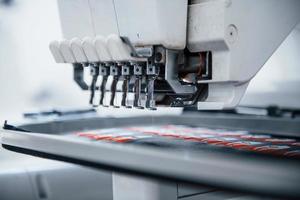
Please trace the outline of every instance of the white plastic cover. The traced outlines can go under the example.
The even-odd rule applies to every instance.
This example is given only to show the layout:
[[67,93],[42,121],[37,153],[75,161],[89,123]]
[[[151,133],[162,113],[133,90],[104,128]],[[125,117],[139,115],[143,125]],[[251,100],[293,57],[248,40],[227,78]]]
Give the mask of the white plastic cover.
[[107,62],[112,60],[112,58],[110,54],[106,45],[106,38],[105,38],[102,36],[99,35],[93,40],[96,51],[98,55],[98,56],[102,62]]
[[71,49],[70,42],[69,40],[64,40],[60,42],[60,50],[63,56],[65,61],[68,63],[75,63],[78,61],[76,61],[72,51]]
[[74,55],[77,62],[84,63],[88,62],[88,60],[83,50],[82,45],[82,40],[78,39],[79,38],[74,38],[70,41],[71,43],[71,49]]
[[87,56],[88,61],[91,62],[99,62],[100,60],[98,56],[95,48],[93,43],[93,39],[89,37],[87,37],[83,39],[82,46],[86,56]]
[[60,53],[59,45],[60,45],[58,41],[54,41],[49,44],[49,48],[53,56],[54,60],[58,63],[65,63],[64,57],[63,56],[61,52]]

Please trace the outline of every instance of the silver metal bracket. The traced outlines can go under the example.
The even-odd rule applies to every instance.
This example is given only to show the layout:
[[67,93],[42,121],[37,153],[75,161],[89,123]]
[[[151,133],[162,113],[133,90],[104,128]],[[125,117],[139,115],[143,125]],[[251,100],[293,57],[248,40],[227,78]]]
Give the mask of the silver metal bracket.
[[176,94],[191,94],[195,92],[197,87],[189,85],[184,85],[179,82],[177,66],[178,55],[178,51],[170,50],[167,49],[166,51],[166,55],[165,74],[165,79],[169,84]]

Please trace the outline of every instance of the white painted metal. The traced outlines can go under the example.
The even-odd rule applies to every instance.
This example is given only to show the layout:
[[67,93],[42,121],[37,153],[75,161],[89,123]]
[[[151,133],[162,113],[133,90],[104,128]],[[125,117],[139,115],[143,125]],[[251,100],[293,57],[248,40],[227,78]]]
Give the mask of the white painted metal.
[[90,10],[89,0],[58,0],[58,5],[61,24],[62,31],[65,39],[69,39],[69,40],[75,37],[77,37],[81,39],[87,36],[94,36],[94,29],[92,20]]
[[296,0],[279,1],[273,0],[209,0],[198,0],[189,6],[188,31],[188,36],[187,47],[191,52],[212,51],[212,80],[199,82],[209,82],[209,95],[205,103],[199,102],[198,109],[219,109],[235,107],[239,102],[247,88],[248,83],[263,66],[300,20],[300,1]]
[[106,37],[111,34],[118,34],[119,33],[118,28],[116,16],[114,8],[114,1],[112,0],[89,0],[91,16],[92,18],[94,29],[94,34],[96,35],[100,35]]
[[162,45],[167,48],[172,49],[184,49],[186,45],[186,34],[187,12],[187,0],[124,0],[114,0],[115,4],[120,36],[125,36],[129,38],[133,44],[138,46],[155,45]]
[[[287,0],[283,1],[273,0],[192,0],[189,6],[187,0],[64,0],[58,0],[63,32],[66,39],[90,37],[93,42],[88,43],[88,54],[92,53],[93,58],[86,55],[93,62],[101,60],[100,57],[104,57],[103,61],[131,61],[136,60],[131,57],[129,48],[121,41],[120,36],[128,37],[134,46],[162,45],[168,49],[183,49],[187,46],[190,51],[195,52],[212,51],[212,79],[199,81],[201,83],[209,83],[208,98],[203,102],[198,102],[198,109],[220,109],[236,107],[242,97],[250,81],[288,35],[294,27],[300,20],[300,0]],[[65,62],[74,62],[68,51],[63,53],[63,57],[67,53]],[[58,53],[54,50],[56,60],[61,61]],[[102,41],[106,39],[106,47]],[[107,49],[111,57],[106,53]]]

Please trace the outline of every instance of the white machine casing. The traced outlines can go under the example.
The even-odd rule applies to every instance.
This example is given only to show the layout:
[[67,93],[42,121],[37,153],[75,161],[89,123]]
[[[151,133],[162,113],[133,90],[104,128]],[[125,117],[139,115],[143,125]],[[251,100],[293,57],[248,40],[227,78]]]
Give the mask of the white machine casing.
[[157,45],[163,46],[167,50],[181,50],[188,49],[191,53],[210,52],[212,57],[211,79],[207,80],[198,80],[198,83],[208,84],[207,99],[197,102],[198,110],[232,108],[237,106],[247,88],[249,82],[262,67],[293,29],[300,22],[300,0],[287,0],[283,1],[273,0],[154,0],[58,0],[59,12],[64,39],[59,42],[55,41],[50,44],[50,49],[57,63],[83,63],[135,61],[144,60],[132,56],[130,47],[123,42],[120,37],[127,37],[135,48],[142,47],[151,47]]

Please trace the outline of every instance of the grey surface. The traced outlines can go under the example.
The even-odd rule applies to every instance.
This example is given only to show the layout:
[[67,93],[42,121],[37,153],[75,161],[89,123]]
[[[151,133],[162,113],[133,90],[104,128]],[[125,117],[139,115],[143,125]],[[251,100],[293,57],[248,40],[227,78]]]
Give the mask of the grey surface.
[[8,151],[0,147],[0,200],[38,200],[42,199],[53,200],[64,200],[68,199],[77,200],[112,200],[112,178],[110,172],[105,172],[71,164],[34,157]]
[[183,198],[192,194],[196,194],[201,195],[199,194],[209,193],[217,190],[215,188],[200,186],[202,185],[185,184],[179,183],[178,186],[178,196],[179,198]]
[[113,173],[113,194],[114,200],[177,200],[177,186],[176,182],[170,182],[152,179],[141,176],[132,176],[127,174],[121,173]]
[[19,170],[14,170],[9,172],[4,170],[1,170],[0,175],[0,199],[3,200],[10,200],[14,199],[19,200],[28,200],[35,199],[35,195],[32,187],[31,186],[29,175],[27,173],[24,169],[17,169]]
[[[11,131],[3,131],[4,135],[2,143],[47,153],[94,163],[98,164],[101,166],[112,167],[116,170],[125,170],[126,172],[135,173],[187,181],[200,184],[262,194],[300,197],[300,175],[299,171],[300,167],[300,163],[289,160],[276,159],[263,157],[254,157],[233,155],[223,153],[179,151],[166,149],[162,150],[137,146],[114,144],[102,142],[95,143],[57,134],[66,131],[70,131],[76,129],[112,127],[124,125],[149,123],[175,123],[193,125],[211,125],[216,124],[224,126],[242,125],[248,123],[254,123],[259,122],[259,119],[245,119],[229,117],[225,118],[222,125],[222,117],[205,115],[206,116],[193,116],[189,115],[175,118],[163,117],[152,119],[152,121],[147,117],[116,119],[89,119],[70,121],[59,121],[31,126],[33,130],[42,130],[47,127],[52,134],[26,133]],[[278,132],[284,133],[284,129],[299,130],[299,123],[295,121],[272,119],[269,122],[266,118],[261,120],[265,123],[260,122],[260,126],[255,126],[251,128],[272,128],[265,125],[271,124],[280,128]],[[29,125],[24,127],[31,128]]]
[[116,118],[112,117],[100,118],[87,118],[75,120],[62,120],[58,119],[36,123],[32,123],[21,125],[19,127],[33,132],[55,134],[55,135],[71,131],[113,127],[135,125],[141,125],[164,124],[169,123],[192,126],[201,126],[215,128],[226,128],[234,130],[246,130],[252,132],[259,132],[277,135],[300,137],[300,118],[290,119],[292,118],[272,118],[265,116],[252,116],[228,114],[199,113],[190,113],[179,116],[159,116],[151,117],[145,116]]
[[278,199],[263,197],[252,196],[235,193],[229,192],[220,191],[216,191],[216,192],[207,193],[203,194],[190,196],[179,199],[182,200],[280,200]]
[[[227,192],[221,191],[216,191],[218,192],[214,192],[202,194],[188,197],[183,198],[180,200],[229,200],[237,198],[240,198],[240,200],[248,200],[243,198],[245,198],[244,195],[240,194]],[[256,199],[251,199],[254,200]]]
[[67,199],[78,200],[94,200],[98,199],[105,200],[112,200],[112,184],[111,173],[106,173],[98,170],[94,170],[74,165],[69,165],[65,164],[65,166],[60,168],[54,169],[47,169],[47,167],[39,170],[29,170],[31,181],[33,187],[36,192],[36,196],[40,199],[44,199],[63,200]]

